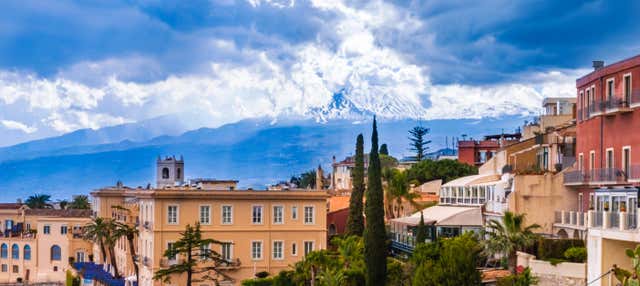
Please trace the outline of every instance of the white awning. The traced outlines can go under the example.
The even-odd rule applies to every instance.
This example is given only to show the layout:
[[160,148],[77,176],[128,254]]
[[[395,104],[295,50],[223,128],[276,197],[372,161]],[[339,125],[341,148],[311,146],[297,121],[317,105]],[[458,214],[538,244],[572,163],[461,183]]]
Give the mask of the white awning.
[[[424,209],[422,213],[424,217],[425,224],[434,224],[440,226],[482,226],[482,210],[478,207],[446,206],[439,205]],[[418,225],[420,220],[420,212],[416,212],[410,216],[393,219],[390,222],[411,225]]]

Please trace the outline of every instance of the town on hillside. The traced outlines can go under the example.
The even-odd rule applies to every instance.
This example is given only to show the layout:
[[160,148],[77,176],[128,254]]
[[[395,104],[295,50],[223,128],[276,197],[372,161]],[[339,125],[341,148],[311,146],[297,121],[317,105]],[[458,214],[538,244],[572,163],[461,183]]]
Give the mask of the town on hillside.
[[128,186],[121,182],[94,190],[79,190],[72,201],[54,201],[48,194],[36,194],[18,201],[0,203],[0,285],[160,286],[171,285],[505,285],[639,285],[640,263],[640,201],[640,156],[634,155],[640,143],[640,55],[608,65],[594,60],[593,70],[576,79],[576,97],[546,97],[541,104],[544,113],[510,133],[488,134],[481,138],[463,138],[440,150],[432,150],[429,127],[420,125],[407,131],[407,147],[413,155],[395,159],[386,144],[379,141],[375,116],[370,139],[360,135],[353,139],[353,155],[335,154],[327,171],[310,161],[308,171],[262,189],[239,189],[237,179],[189,178],[189,158],[161,155],[155,161],[155,183],[144,186]]

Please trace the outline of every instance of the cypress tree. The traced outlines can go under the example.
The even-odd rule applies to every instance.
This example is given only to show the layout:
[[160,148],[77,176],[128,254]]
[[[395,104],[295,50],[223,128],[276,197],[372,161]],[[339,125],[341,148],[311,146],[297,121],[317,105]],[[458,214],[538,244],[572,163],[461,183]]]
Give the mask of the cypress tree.
[[364,252],[366,268],[366,286],[382,285],[386,285],[386,258],[387,254],[386,237],[386,232],[384,222],[383,190],[382,185],[380,160],[378,153],[378,140],[377,125],[375,116],[373,122],[372,142],[368,170],[368,182],[366,193],[366,203],[365,207],[366,221],[364,236],[365,247]]
[[387,155],[388,157],[389,153],[387,144],[383,144],[380,147],[380,151],[378,152],[382,155]]
[[416,245],[420,243],[424,243],[427,237],[427,230],[424,221],[424,219],[422,211],[421,212],[421,216],[419,224],[417,228],[416,239]]
[[353,186],[350,199],[349,214],[347,222],[347,234],[352,235],[362,236],[364,229],[363,204],[363,197],[365,189],[364,180],[364,142],[363,135],[359,133],[356,143],[355,162],[355,166],[352,172],[352,182]]

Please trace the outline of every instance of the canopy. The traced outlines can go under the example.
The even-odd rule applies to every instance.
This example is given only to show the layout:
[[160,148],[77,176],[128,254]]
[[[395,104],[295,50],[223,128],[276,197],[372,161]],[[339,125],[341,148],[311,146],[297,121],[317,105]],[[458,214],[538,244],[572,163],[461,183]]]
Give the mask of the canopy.
[[[446,206],[439,205],[423,209],[422,213],[424,217],[425,224],[433,224],[439,226],[482,226],[482,210],[478,207]],[[391,222],[410,225],[418,225],[420,221],[420,212],[416,212],[410,216],[392,219]]]

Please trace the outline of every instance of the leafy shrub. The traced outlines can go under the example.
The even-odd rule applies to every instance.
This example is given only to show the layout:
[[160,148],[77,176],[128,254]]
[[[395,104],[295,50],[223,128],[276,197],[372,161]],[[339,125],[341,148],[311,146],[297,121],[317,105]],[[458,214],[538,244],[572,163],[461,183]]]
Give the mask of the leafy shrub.
[[579,263],[583,263],[586,261],[587,257],[587,251],[585,247],[571,247],[564,252],[564,257],[569,261]]
[[498,279],[496,285],[499,286],[523,286],[538,285],[539,279],[531,274],[530,268],[525,268],[523,272],[518,274],[506,276]]
[[576,247],[584,247],[585,245],[583,240],[577,239],[554,239],[540,238],[536,246],[537,250],[534,254],[540,259],[548,261],[553,258],[560,259],[565,259],[565,253],[569,248]]
[[262,272],[258,272],[254,275],[258,278],[265,278],[269,276],[270,274],[269,272],[265,271],[260,271]]
[[549,261],[551,265],[555,266],[560,263],[567,262],[567,260],[563,259],[556,258],[552,258],[547,261]]
[[254,279],[250,279],[242,281],[242,286],[272,286],[274,283],[273,278],[256,278]]
[[273,277],[273,286],[295,286],[295,284],[293,280],[294,272],[295,271],[291,271],[283,270],[277,276]]

